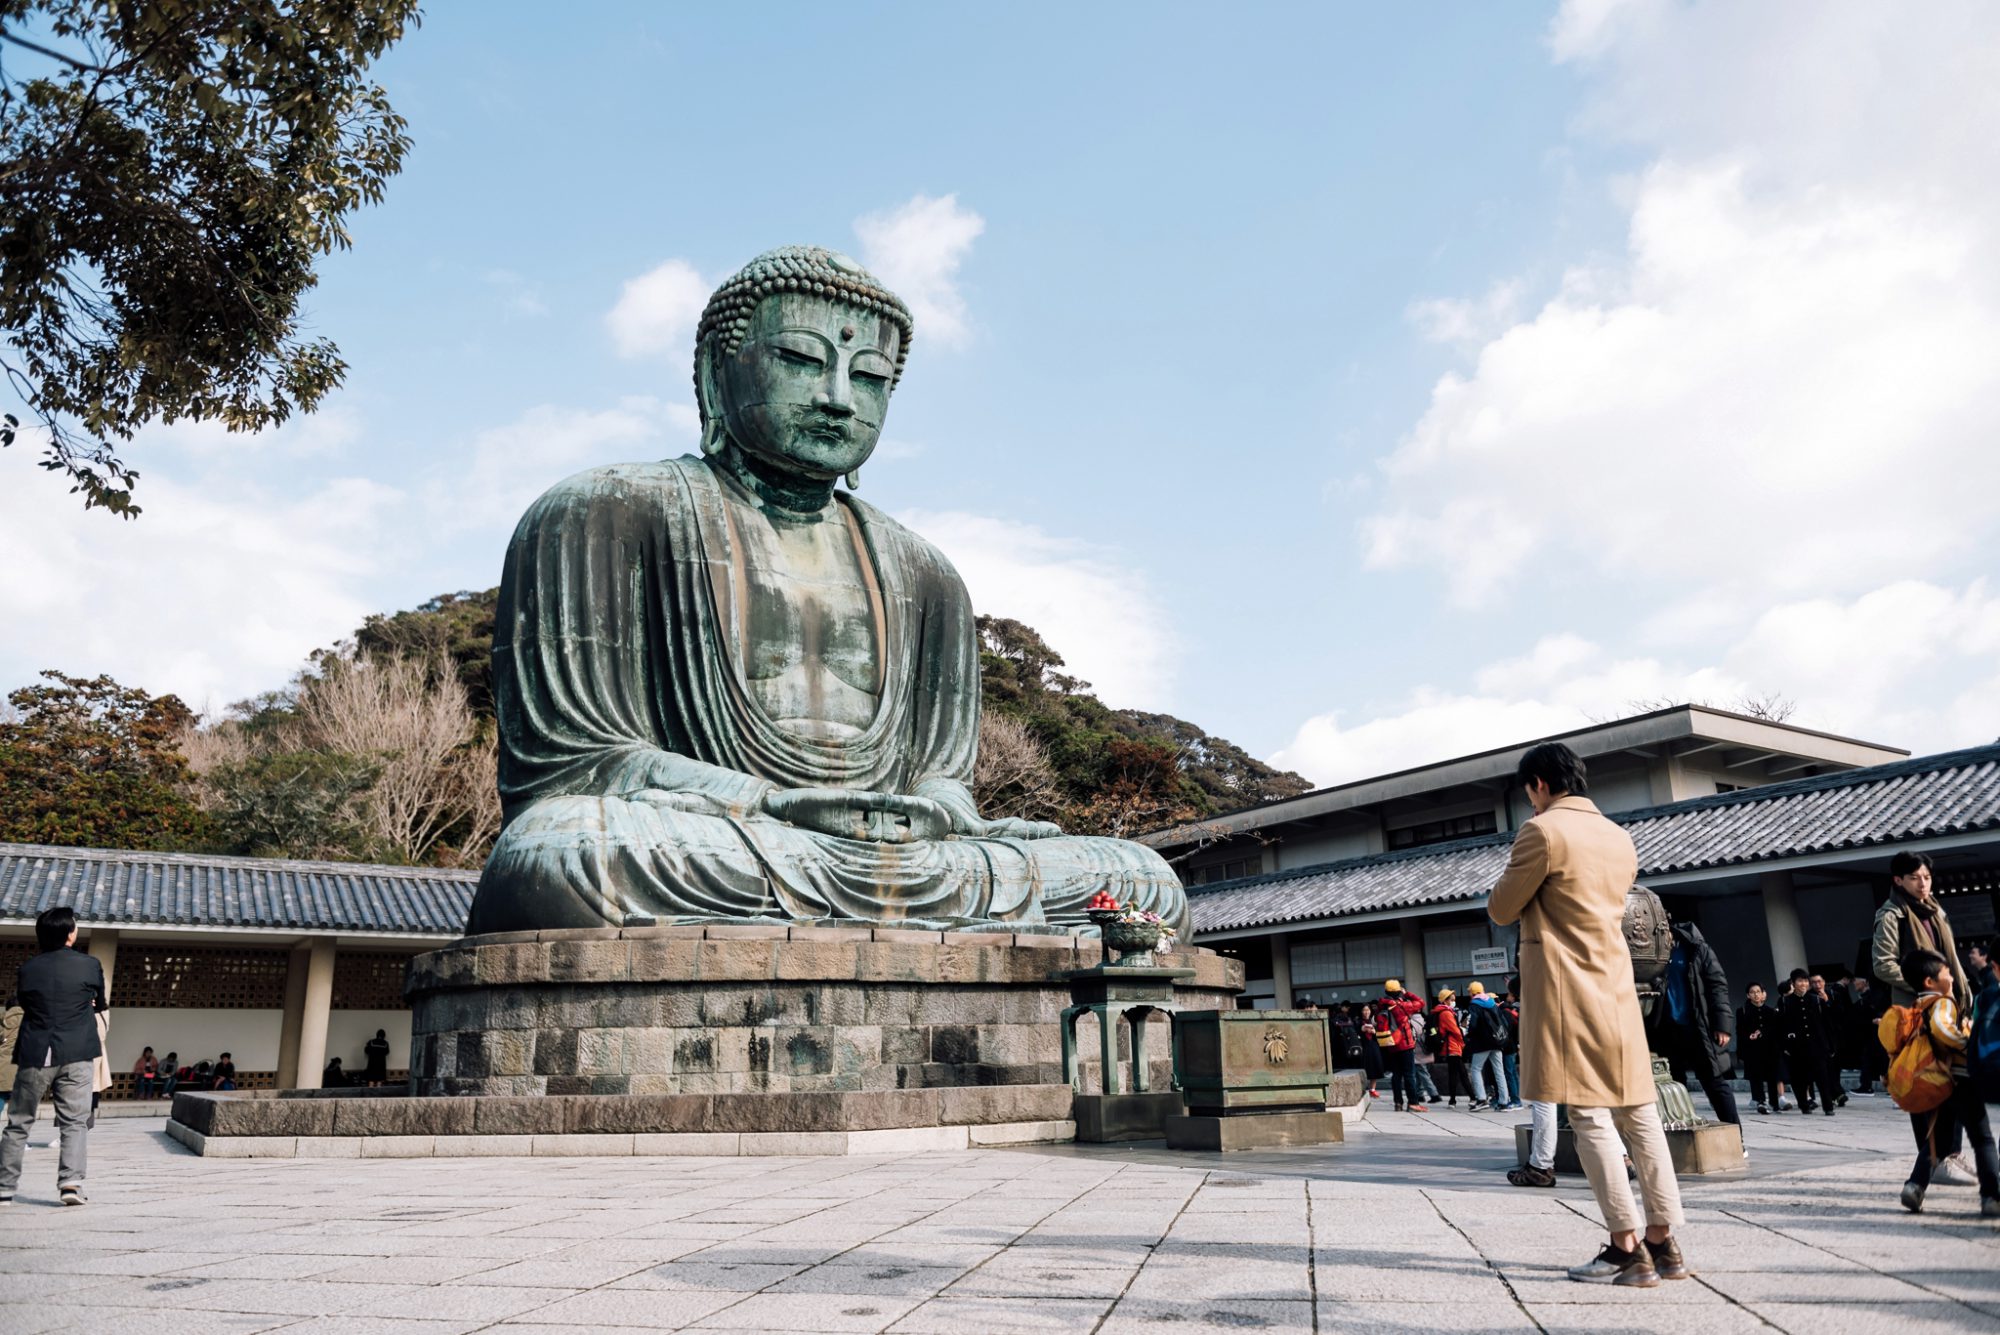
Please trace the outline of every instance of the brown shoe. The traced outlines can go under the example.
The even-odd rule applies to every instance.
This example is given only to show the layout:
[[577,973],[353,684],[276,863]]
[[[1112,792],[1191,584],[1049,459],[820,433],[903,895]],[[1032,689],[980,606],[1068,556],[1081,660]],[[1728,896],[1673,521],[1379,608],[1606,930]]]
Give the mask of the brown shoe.
[[1570,1269],[1567,1276],[1574,1281],[1590,1283],[1609,1283],[1623,1287],[1657,1287],[1661,1281],[1644,1246],[1627,1253],[1608,1243],[1592,1261]]
[[1657,1244],[1645,1240],[1645,1248],[1659,1277],[1664,1280],[1684,1280],[1691,1277],[1691,1272],[1686,1264],[1675,1239],[1671,1236]]
[[1551,1170],[1539,1168],[1532,1165],[1524,1165],[1507,1171],[1507,1180],[1516,1187],[1553,1188],[1556,1184],[1556,1176]]

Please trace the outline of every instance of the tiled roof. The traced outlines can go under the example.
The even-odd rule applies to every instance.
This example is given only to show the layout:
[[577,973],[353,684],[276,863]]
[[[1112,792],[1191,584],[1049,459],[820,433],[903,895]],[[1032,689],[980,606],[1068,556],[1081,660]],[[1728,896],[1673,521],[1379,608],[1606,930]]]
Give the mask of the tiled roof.
[[452,937],[462,935],[478,872],[345,863],[66,848],[0,843],[0,920],[30,920],[45,908],[68,903],[85,923],[288,929],[321,932],[365,932]]
[[[2000,829],[2000,743],[1611,815],[1629,830],[1639,855],[1641,878]],[[1197,888],[1191,894],[1197,933],[1347,916],[1484,898],[1504,867],[1513,835],[1509,833],[1415,850],[1370,856]]]

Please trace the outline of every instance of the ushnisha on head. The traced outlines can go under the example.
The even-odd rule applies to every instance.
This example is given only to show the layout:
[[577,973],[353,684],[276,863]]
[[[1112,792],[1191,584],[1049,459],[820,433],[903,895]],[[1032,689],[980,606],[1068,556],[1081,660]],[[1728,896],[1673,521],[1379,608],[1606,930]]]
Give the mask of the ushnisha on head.
[[906,305],[850,257],[816,246],[787,246],[759,255],[713,293],[702,315],[696,333],[695,382],[704,453],[769,479],[793,477],[828,483],[844,474],[851,481],[878,441],[890,393],[902,373],[914,330]]

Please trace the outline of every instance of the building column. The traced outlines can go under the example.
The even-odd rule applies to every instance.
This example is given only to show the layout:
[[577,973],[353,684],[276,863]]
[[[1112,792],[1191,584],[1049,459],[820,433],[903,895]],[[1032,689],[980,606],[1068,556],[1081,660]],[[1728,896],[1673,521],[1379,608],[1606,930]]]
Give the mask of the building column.
[[120,936],[119,930],[114,928],[92,927],[87,945],[88,954],[100,964],[103,973],[107,998],[116,1004],[113,980]]
[[1290,1010],[1294,1004],[1288,934],[1280,932],[1268,937],[1271,954],[1275,1007],[1280,1010]]
[[1809,967],[1792,872],[1782,870],[1762,873],[1760,887],[1770,945],[1773,967],[1773,993],[1782,987],[1792,968]]
[[1421,918],[1405,917],[1400,922],[1403,962],[1403,987],[1413,996],[1428,1000],[1429,994]]
[[280,1088],[319,1089],[325,1062],[336,952],[333,938],[317,937],[293,950],[288,965],[286,1005],[281,1035],[278,1081]]

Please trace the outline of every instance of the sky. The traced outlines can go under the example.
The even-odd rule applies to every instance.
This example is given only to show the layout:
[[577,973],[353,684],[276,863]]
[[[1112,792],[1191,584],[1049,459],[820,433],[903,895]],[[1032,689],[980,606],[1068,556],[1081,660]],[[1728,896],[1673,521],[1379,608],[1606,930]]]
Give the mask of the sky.
[[47,669],[115,677],[211,711],[277,685],[371,614],[494,583],[514,521],[546,486],[588,466],[692,451],[691,334],[706,293],[755,254],[782,243],[822,243],[858,257],[912,305],[915,347],[858,494],[932,538],[961,569],[978,610],[1033,624],[1109,704],[1175,713],[1324,785],[1576,728],[1659,699],[1789,698],[1795,723],[1927,753],[1995,740],[2000,723],[2000,7],[1946,1],[1915,11],[1864,3],[1381,6],[1132,4],[663,6],[605,1],[577,11],[501,1],[442,4],[376,70],[416,143],[384,203],[353,219],[354,249],[326,260],[308,317],[351,366],[319,413],[258,437],[198,425],[148,428],[122,455],[142,472],[138,521],[82,512],[23,444],[0,456],[0,689]]

